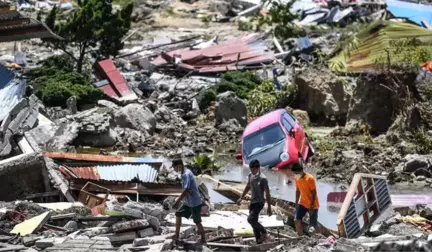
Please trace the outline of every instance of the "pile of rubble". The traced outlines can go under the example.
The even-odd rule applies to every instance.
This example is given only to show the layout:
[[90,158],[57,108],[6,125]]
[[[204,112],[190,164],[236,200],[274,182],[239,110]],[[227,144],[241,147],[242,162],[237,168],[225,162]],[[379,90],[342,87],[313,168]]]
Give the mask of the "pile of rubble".
[[[175,245],[172,239],[175,229],[170,206],[163,208],[161,203],[150,200],[143,202],[135,202],[123,197],[112,197],[107,202],[102,214],[93,214],[88,207],[79,202],[75,203],[60,202],[54,203],[34,203],[26,201],[20,201],[5,203],[1,203],[2,214],[0,220],[0,227],[3,232],[0,247],[5,250],[23,250],[33,248],[39,251],[72,251],[81,250],[104,251],[135,251],[139,250],[160,251],[175,251]],[[209,217],[203,217],[203,224],[206,230],[207,247],[226,248],[239,246],[245,249],[254,246],[254,238],[249,238],[252,233],[243,229],[248,225],[244,214],[238,215],[234,212],[224,211],[213,211]],[[180,238],[185,241],[182,251],[187,250],[203,249],[201,244],[196,243],[196,232],[193,224],[188,224],[180,229]],[[241,228],[222,228],[233,221],[245,219]],[[281,236],[266,246],[273,246],[274,241],[281,239],[278,243],[287,241],[286,235],[281,234]],[[275,226],[275,217],[272,224],[266,224]],[[222,222],[220,217],[226,218]],[[217,220],[216,225],[211,223]]]

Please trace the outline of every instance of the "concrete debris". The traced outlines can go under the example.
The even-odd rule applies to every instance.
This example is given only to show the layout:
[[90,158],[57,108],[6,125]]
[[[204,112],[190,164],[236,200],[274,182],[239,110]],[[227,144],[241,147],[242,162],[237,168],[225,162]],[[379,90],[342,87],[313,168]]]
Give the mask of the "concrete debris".
[[117,223],[112,226],[113,231],[119,233],[117,232],[122,232],[136,230],[145,229],[143,228],[149,227],[149,224],[147,220],[134,220],[130,221]]
[[[49,107],[41,89],[46,82],[35,83],[35,77],[30,73],[47,62],[45,59],[65,53],[28,38],[40,37],[34,34],[20,34],[15,24],[28,21],[38,29],[44,24],[34,19],[40,16],[43,20],[55,4],[66,18],[75,12],[76,1],[25,0],[0,2],[0,42],[27,39],[16,43],[0,43],[0,251],[405,251],[432,250],[432,197],[416,189],[432,187],[432,159],[431,93],[429,90],[432,66],[431,62],[424,64],[418,76],[398,66],[398,74],[388,67],[383,73],[377,57],[382,54],[371,53],[367,43],[376,45],[374,35],[396,37],[399,40],[398,27],[405,31],[411,31],[425,39],[413,41],[406,52],[423,51],[431,31],[431,6],[400,1],[294,1],[288,10],[295,19],[281,27],[276,24],[259,27],[257,20],[276,20],[272,3],[267,4],[260,0],[235,0],[192,1],[142,0],[133,2],[131,30],[120,40],[120,56],[102,59],[97,47],[86,53],[82,65],[85,76],[95,88],[102,90],[103,99],[83,104],[80,90],[69,91],[66,85],[60,94],[46,89],[53,99],[65,96],[62,106]],[[307,129],[307,143],[316,146],[317,154],[312,160],[319,180],[326,179],[331,185],[344,182],[345,186],[358,173],[370,178],[363,190],[353,187],[346,194],[344,188],[328,195],[330,201],[346,210],[336,232],[321,225],[304,237],[297,237],[292,224],[294,203],[287,200],[290,196],[270,180],[272,194],[279,190],[284,199],[272,198],[275,214],[266,217],[262,212],[258,219],[271,235],[264,244],[257,244],[247,221],[248,210],[244,206],[217,203],[217,211],[211,205],[219,201],[237,200],[239,193],[226,189],[227,198],[220,199],[215,190],[205,190],[202,222],[209,243],[205,247],[196,242],[198,235],[194,220],[182,218],[179,246],[173,242],[175,218],[173,204],[181,193],[181,175],[166,160],[182,156],[198,174],[200,171],[217,172],[221,178],[234,179],[240,167],[207,170],[200,158],[191,158],[202,153],[231,157],[241,146],[241,133],[252,119],[250,113],[263,114],[277,108],[286,108]],[[402,183],[417,193],[382,196],[388,192],[387,181],[392,184]],[[257,73],[260,85],[245,78],[228,80],[231,71]],[[330,204],[320,204],[320,222],[331,215]],[[363,212],[363,223],[348,222],[355,213]],[[344,72],[365,72],[368,69],[374,72],[356,76]],[[74,45],[69,55],[79,55]],[[381,46],[373,46],[372,51],[382,52]],[[123,8],[114,0],[113,9]],[[48,37],[58,38],[50,30]],[[426,51],[418,54],[431,58]],[[360,50],[351,50],[357,43]],[[148,158],[144,154],[163,158]],[[415,62],[417,67],[426,62]],[[328,190],[319,185],[318,190]],[[91,186],[83,188],[91,180]]]

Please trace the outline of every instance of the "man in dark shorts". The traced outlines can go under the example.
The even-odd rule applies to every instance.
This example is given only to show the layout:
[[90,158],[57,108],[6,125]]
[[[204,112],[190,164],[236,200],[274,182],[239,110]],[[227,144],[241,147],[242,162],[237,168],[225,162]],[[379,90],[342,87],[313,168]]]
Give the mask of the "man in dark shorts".
[[303,234],[302,220],[307,213],[309,213],[310,225],[309,231],[312,227],[316,230],[318,227],[318,216],[319,202],[316,189],[316,184],[313,175],[304,172],[303,164],[300,160],[299,162],[292,165],[291,170],[294,174],[296,176],[295,180],[296,184],[296,201],[295,224],[296,230],[299,236],[302,236]]
[[[174,240],[179,241],[179,234],[181,225],[182,217],[188,218],[188,220],[191,216],[193,220],[197,227],[198,232],[201,236],[201,242],[206,243],[204,229],[201,222],[201,212],[202,202],[196,181],[193,173],[189,169],[185,168],[182,159],[172,160],[172,165],[177,172],[181,173],[182,179],[182,184],[183,192],[173,205],[173,208],[178,208],[176,212],[176,229],[175,233]],[[180,203],[184,198],[184,203],[179,207]]]
[[[260,213],[264,206],[266,201],[268,205],[267,212],[270,217],[272,215],[271,206],[271,200],[268,182],[264,174],[260,173],[260,164],[258,160],[252,160],[249,165],[251,173],[249,173],[248,178],[248,182],[241,197],[238,199],[237,204],[241,205],[241,202],[251,188],[252,194],[249,209],[248,221],[252,227],[254,232],[257,244],[260,244],[268,238],[267,233],[265,229],[258,221]],[[265,198],[263,197],[265,192]]]

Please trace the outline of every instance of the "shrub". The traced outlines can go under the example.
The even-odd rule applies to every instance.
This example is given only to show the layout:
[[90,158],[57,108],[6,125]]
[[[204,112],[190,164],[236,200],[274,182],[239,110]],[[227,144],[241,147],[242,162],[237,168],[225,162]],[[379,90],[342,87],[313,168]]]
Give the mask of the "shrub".
[[36,94],[42,101],[45,105],[50,106],[57,106],[66,107],[66,100],[72,96],[75,96],[77,99],[77,105],[92,104],[102,98],[102,91],[93,87],[89,85],[72,84],[72,83],[64,81],[60,82],[56,82],[50,81],[36,89]]
[[216,100],[216,94],[214,90],[210,89],[206,89],[201,91],[197,98],[198,103],[200,108],[200,110],[204,110],[208,108],[211,103],[212,102]]
[[420,129],[418,130],[413,132],[411,139],[412,143],[416,144],[415,145],[415,152],[421,154],[430,154],[432,151],[432,139],[425,133],[424,129]]
[[240,21],[242,20],[238,21],[238,30],[243,31],[248,31],[253,29],[253,24],[247,21]]
[[295,93],[297,92],[295,85],[291,85],[285,86],[280,90],[276,90],[275,83],[271,80],[265,80],[261,85],[249,93],[248,98],[248,104],[247,102],[248,112],[249,116],[254,117],[260,116],[277,108],[286,107],[290,102],[294,100]]
[[54,56],[49,58],[43,62],[41,67],[33,69],[28,73],[32,80],[30,84],[35,88],[36,94],[46,106],[57,106],[66,107],[66,100],[72,96],[76,96],[78,105],[91,104],[95,103],[98,99],[102,98],[103,93],[92,85],[88,77],[82,74],[73,71],[74,67],[73,61],[67,56],[62,55],[60,56]]
[[227,91],[231,91],[235,92],[238,97],[245,99],[248,97],[249,92],[257,87],[262,83],[262,79],[255,73],[247,71],[246,72],[236,71],[230,71],[222,74],[220,83],[216,87],[216,92],[219,94]]
[[192,162],[190,166],[191,170],[195,175],[199,175],[204,173],[207,171],[216,171],[220,168],[215,162],[212,158],[205,154],[199,154],[193,158]]

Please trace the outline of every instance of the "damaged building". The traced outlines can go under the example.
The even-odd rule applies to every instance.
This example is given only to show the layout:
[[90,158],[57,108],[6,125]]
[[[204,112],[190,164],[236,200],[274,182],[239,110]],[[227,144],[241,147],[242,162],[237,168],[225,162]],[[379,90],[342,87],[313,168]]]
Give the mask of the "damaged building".
[[[20,73],[13,72],[3,65],[0,65],[0,179],[0,188],[3,192],[1,200],[11,200],[19,198],[23,198],[28,194],[50,191],[50,186],[47,174],[45,169],[42,155],[23,134],[38,125],[39,107],[34,97],[25,97],[26,85],[26,81],[20,78]],[[26,40],[34,38],[49,38],[62,39],[56,35],[44,24],[34,19],[25,17],[16,10],[14,6],[1,2],[0,5],[0,43]]]

